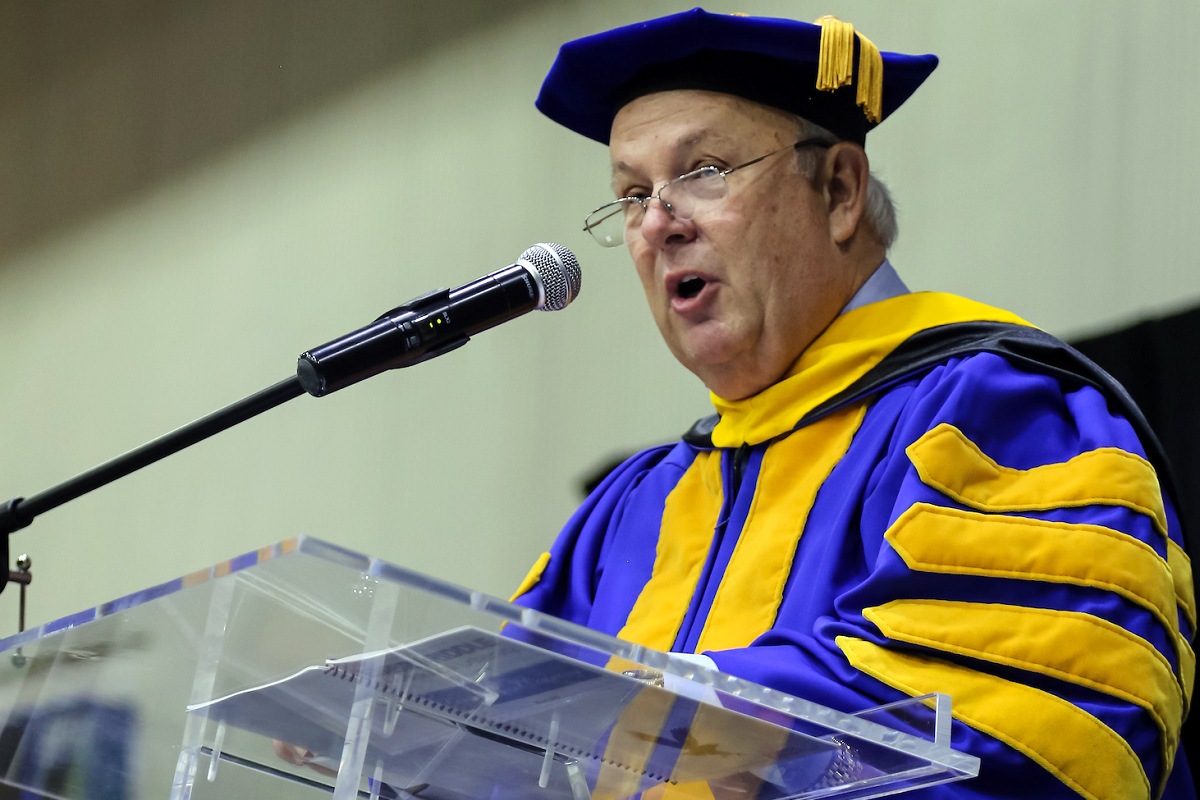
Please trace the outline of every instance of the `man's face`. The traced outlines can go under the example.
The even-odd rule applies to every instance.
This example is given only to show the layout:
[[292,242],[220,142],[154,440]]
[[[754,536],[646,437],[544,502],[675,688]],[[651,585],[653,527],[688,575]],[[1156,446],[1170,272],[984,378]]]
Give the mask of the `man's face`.
[[[826,194],[798,170],[794,153],[789,150],[728,176],[729,194],[722,204],[687,221],[670,217],[658,201],[651,201],[640,227],[627,230],[627,243],[659,329],[675,357],[721,398],[738,399],[757,393],[779,379],[853,294],[852,279],[836,270],[837,244],[831,235]],[[653,195],[666,181],[705,165],[728,169],[798,141],[797,124],[783,112],[729,95],[704,91],[682,90],[648,94],[622,107],[613,123],[610,146],[616,196]]]

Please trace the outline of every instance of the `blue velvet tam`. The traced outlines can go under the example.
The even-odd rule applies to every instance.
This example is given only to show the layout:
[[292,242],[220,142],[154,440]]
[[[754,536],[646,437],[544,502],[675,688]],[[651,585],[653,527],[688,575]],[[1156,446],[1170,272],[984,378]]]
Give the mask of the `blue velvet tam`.
[[[840,138],[864,144],[867,132],[896,110],[937,67],[937,56],[880,52],[849,25],[827,17],[815,25],[789,19],[716,14],[698,8],[578,39],[563,45],[542,86],[535,105],[546,116],[572,130],[607,145],[612,123],[618,110],[633,99],[653,92],[677,89],[701,89],[731,94],[793,113],[836,133]],[[863,97],[875,92],[874,104]]]

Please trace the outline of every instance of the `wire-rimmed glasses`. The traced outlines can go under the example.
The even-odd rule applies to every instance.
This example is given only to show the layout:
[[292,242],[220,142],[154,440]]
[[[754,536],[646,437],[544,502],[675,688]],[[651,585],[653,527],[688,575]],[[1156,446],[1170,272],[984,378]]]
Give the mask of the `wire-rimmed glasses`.
[[681,175],[663,185],[656,195],[624,197],[603,205],[586,216],[584,229],[603,247],[615,247],[626,243],[626,231],[640,227],[650,201],[657,198],[666,212],[677,219],[690,220],[696,215],[716,207],[728,197],[727,175],[758,163],[776,154],[809,146],[831,147],[834,143],[821,139],[805,139],[726,170],[721,170],[714,166],[706,166]]

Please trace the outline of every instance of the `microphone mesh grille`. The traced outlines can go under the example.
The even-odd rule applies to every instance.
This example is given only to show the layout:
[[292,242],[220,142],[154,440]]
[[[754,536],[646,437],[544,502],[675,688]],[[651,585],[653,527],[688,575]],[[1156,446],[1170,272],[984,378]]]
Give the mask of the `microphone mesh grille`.
[[518,260],[531,265],[541,277],[544,295],[543,309],[550,311],[562,310],[578,296],[581,286],[581,271],[577,258],[568,248],[556,243],[538,243],[527,249]]

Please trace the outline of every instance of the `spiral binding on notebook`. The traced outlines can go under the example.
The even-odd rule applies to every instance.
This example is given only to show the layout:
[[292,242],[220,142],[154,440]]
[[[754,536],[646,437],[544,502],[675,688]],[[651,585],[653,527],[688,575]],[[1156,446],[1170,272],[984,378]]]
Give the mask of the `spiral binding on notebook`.
[[[440,715],[454,718],[465,724],[478,727],[502,736],[515,738],[542,749],[552,746],[555,753],[571,756],[577,760],[589,760],[617,768],[661,782],[676,783],[667,775],[659,774],[610,759],[598,754],[559,742],[551,742],[545,737],[510,723],[503,723],[435,701],[418,694],[403,691],[387,681],[375,679],[368,684],[373,692],[389,696],[402,705],[411,704]],[[324,674],[339,679],[361,684],[363,680],[358,670],[347,664],[328,664]]]

